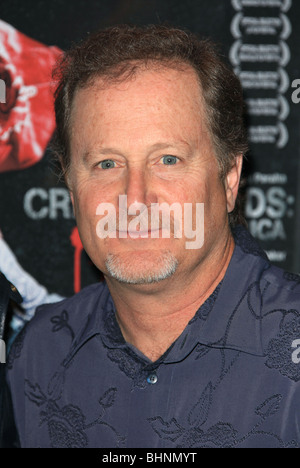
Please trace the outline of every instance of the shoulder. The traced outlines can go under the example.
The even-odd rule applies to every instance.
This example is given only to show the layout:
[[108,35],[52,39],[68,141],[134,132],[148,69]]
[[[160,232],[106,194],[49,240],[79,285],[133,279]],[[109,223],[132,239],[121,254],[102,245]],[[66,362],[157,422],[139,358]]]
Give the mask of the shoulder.
[[267,357],[268,367],[279,370],[282,374],[287,375],[293,380],[300,380],[300,366],[295,361],[295,347],[300,339],[300,276],[286,271],[270,263],[269,259],[246,229],[241,228],[235,232],[236,248],[223,285],[224,292],[220,294],[219,312],[224,314],[221,307],[225,302],[228,307],[227,318],[228,322],[227,331],[227,340],[243,351],[247,351],[262,357]]
[[52,317],[60,314],[64,311],[67,311],[74,324],[78,323],[79,326],[84,321],[85,317],[91,313],[94,309],[99,300],[101,300],[103,294],[107,288],[105,282],[91,284],[80,291],[80,292],[70,297],[58,302],[49,304],[45,304],[38,307],[35,315],[32,320],[28,323],[27,328],[36,330],[38,328],[43,328],[49,321]]
[[262,341],[266,357],[266,365],[271,369],[277,370],[284,376],[295,382],[300,382],[300,276],[296,274],[287,272],[275,266],[271,266],[264,274],[260,285],[261,303],[261,325]]
[[270,267],[264,271],[261,280],[262,286],[266,289],[265,300],[266,305],[271,305],[272,303],[278,307],[292,307],[297,308],[300,314],[300,275],[286,271],[271,264]]
[[84,329],[92,327],[93,317],[97,316],[103,308],[109,294],[105,281],[88,286],[75,295],[71,297],[56,303],[46,304],[37,308],[35,316],[27,323],[16,339],[12,346],[8,357],[7,364],[8,370],[13,369],[16,360],[19,367],[26,362],[27,356],[30,356],[30,361],[44,359],[48,362],[52,359],[61,359],[61,356],[67,353],[70,347],[70,342],[74,342]]
[[243,284],[243,278],[246,278],[246,285],[247,291],[250,284],[253,289],[259,289],[260,293],[264,295],[264,303],[269,305],[273,302],[277,306],[283,302],[285,305],[296,302],[299,307],[300,301],[300,275],[286,271],[272,264],[263,250],[247,229],[242,226],[237,226],[234,230],[233,234],[235,239],[236,249],[234,256],[235,262],[232,273],[237,284]]

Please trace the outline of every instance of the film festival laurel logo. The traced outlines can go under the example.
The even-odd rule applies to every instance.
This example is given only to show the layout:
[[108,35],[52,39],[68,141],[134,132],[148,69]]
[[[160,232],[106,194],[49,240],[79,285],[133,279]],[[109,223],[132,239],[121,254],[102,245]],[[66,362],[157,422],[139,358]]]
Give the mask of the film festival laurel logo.
[[118,208],[118,215],[115,205],[111,203],[101,203],[97,206],[96,213],[97,216],[102,215],[101,219],[97,222],[96,229],[97,236],[101,239],[110,238],[149,238],[154,239],[165,238],[181,238],[190,239],[184,243],[186,249],[198,249],[202,247],[204,243],[204,203],[196,203],[193,211],[193,203],[184,203],[183,206],[179,203],[174,202],[171,205],[165,202],[161,203],[151,203],[150,207],[138,202],[132,203],[128,208],[126,195],[119,195]]

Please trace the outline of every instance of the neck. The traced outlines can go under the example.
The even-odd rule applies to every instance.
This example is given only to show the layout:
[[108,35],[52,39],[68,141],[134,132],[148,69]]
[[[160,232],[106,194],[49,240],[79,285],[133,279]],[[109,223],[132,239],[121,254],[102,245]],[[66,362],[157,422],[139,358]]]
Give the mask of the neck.
[[233,253],[234,247],[234,240],[230,234],[221,258],[209,259],[209,270],[203,264],[198,271],[194,271],[192,278],[185,276],[176,278],[172,277],[157,284],[134,286],[120,283],[107,277],[106,280],[115,304],[117,312],[116,317],[125,340],[133,345],[152,361],[156,361],[171,345],[180,335],[199,308],[213,292],[224,276]]

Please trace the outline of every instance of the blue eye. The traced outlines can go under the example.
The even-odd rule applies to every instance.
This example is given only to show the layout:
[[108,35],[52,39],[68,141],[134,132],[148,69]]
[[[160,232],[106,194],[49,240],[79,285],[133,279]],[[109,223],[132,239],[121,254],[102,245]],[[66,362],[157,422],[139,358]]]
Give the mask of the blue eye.
[[112,160],[109,159],[102,161],[100,164],[101,169],[110,169],[115,167],[115,162]]
[[163,164],[168,165],[175,165],[177,162],[178,158],[175,156],[169,155],[167,155],[162,158]]

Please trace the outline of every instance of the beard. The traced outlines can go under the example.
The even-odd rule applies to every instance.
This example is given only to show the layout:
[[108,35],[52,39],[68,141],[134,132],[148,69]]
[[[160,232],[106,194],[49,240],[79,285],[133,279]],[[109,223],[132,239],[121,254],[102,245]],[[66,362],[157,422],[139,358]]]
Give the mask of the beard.
[[147,284],[156,283],[168,278],[174,274],[178,265],[178,261],[174,255],[170,251],[166,251],[156,254],[152,251],[148,251],[146,252],[134,252],[123,254],[108,254],[105,264],[109,276],[122,283],[129,284]]

